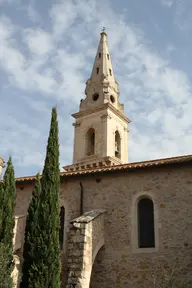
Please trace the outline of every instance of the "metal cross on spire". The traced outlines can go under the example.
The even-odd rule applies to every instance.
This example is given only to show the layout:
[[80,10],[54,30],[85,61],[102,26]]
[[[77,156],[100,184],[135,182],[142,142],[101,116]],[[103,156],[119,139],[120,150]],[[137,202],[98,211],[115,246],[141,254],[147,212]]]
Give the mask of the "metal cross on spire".
[[105,32],[106,28],[104,27],[103,26],[102,32]]

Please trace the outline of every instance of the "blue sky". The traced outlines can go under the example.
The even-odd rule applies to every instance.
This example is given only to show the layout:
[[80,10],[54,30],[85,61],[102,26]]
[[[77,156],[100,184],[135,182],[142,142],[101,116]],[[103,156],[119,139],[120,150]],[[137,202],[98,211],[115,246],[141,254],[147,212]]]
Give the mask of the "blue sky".
[[15,168],[16,176],[32,175],[42,170],[49,129],[52,106],[57,106],[59,117],[60,159],[61,167],[72,163],[73,143],[73,118],[69,115],[78,111],[80,99],[84,97],[85,82],[89,78],[91,71],[99,40],[101,28],[105,26],[107,32],[114,73],[120,86],[120,100],[125,106],[125,113],[131,120],[129,138],[129,162],[182,155],[192,153],[192,78],[191,59],[192,43],[191,39],[192,29],[192,0],[129,0],[123,1],[89,0],[51,0],[42,1],[34,0],[0,0],[0,155],[7,161],[9,155],[12,155]]

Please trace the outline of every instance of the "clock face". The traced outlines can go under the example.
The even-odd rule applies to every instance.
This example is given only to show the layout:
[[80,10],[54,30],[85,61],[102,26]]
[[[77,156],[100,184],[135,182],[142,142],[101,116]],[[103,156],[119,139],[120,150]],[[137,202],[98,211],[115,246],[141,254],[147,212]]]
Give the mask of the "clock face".
[[112,94],[110,97],[110,99],[111,103],[115,103],[115,98]]
[[94,93],[92,97],[93,101],[97,101],[99,97],[99,94],[98,93]]

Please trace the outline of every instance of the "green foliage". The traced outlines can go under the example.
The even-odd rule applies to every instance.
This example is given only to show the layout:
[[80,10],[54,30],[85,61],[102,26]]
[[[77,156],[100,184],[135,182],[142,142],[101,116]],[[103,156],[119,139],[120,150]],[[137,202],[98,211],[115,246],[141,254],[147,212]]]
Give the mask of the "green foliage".
[[26,219],[25,238],[24,245],[23,260],[24,260],[22,268],[22,276],[21,287],[28,287],[30,267],[33,265],[34,260],[39,255],[36,255],[37,250],[36,249],[36,244],[38,240],[40,233],[38,224],[39,200],[41,189],[40,175],[38,174],[37,174],[35,186],[33,190],[32,197],[32,199],[29,206],[27,220]]
[[0,288],[11,288],[13,287],[13,283],[11,278],[10,276],[12,271],[12,267],[10,265],[10,260],[8,256],[7,249],[10,249],[2,243],[0,243]]
[[16,190],[14,170],[11,157],[10,157],[7,164],[7,168],[5,172],[3,182],[0,183],[0,288],[8,288],[12,287],[12,283],[11,274],[13,267],[13,255],[12,257],[13,249],[12,244],[14,224],[15,224],[14,215],[14,211],[16,200]]
[[4,187],[3,182],[0,182],[0,242],[3,237],[3,230],[4,214]]
[[7,168],[5,172],[3,181],[0,186],[0,219],[1,217],[0,224],[0,242],[4,242],[7,246],[12,247],[13,232],[15,220],[14,219],[14,211],[16,200],[16,188],[15,181],[14,168],[13,166],[11,157],[10,157],[7,164]]
[[[35,226],[32,230],[32,224],[28,223],[25,237],[27,242],[24,248],[24,265],[23,272],[26,276],[24,274],[21,286],[27,288],[27,287],[34,288],[38,287],[47,288],[60,288],[60,257],[59,234],[59,228],[60,224],[59,217],[59,195],[60,181],[59,158],[58,126],[58,125],[56,108],[52,108],[52,115],[50,131],[48,140],[47,149],[44,167],[41,180],[41,190],[38,188],[38,195],[36,200],[32,200],[36,208],[30,209],[32,216],[28,217],[28,222],[33,221],[31,219],[36,222]],[[32,231],[30,237],[27,231]],[[29,249],[29,254],[25,249]],[[38,187],[40,184],[36,183]],[[31,202],[30,207],[33,206]]]

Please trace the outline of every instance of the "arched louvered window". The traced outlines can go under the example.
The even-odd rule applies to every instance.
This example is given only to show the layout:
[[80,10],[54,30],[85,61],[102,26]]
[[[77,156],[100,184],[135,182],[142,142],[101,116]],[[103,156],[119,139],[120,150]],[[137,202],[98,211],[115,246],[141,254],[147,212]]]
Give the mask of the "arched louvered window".
[[121,158],[121,140],[120,135],[118,131],[115,131],[115,157],[119,158],[120,160]]
[[64,232],[64,228],[65,216],[65,209],[63,205],[60,209],[60,230],[59,234],[60,246],[61,251],[63,248]]
[[155,247],[155,238],[154,219],[154,207],[153,202],[151,199],[147,198],[143,198],[139,200],[138,205],[138,247],[141,248],[150,248]]

